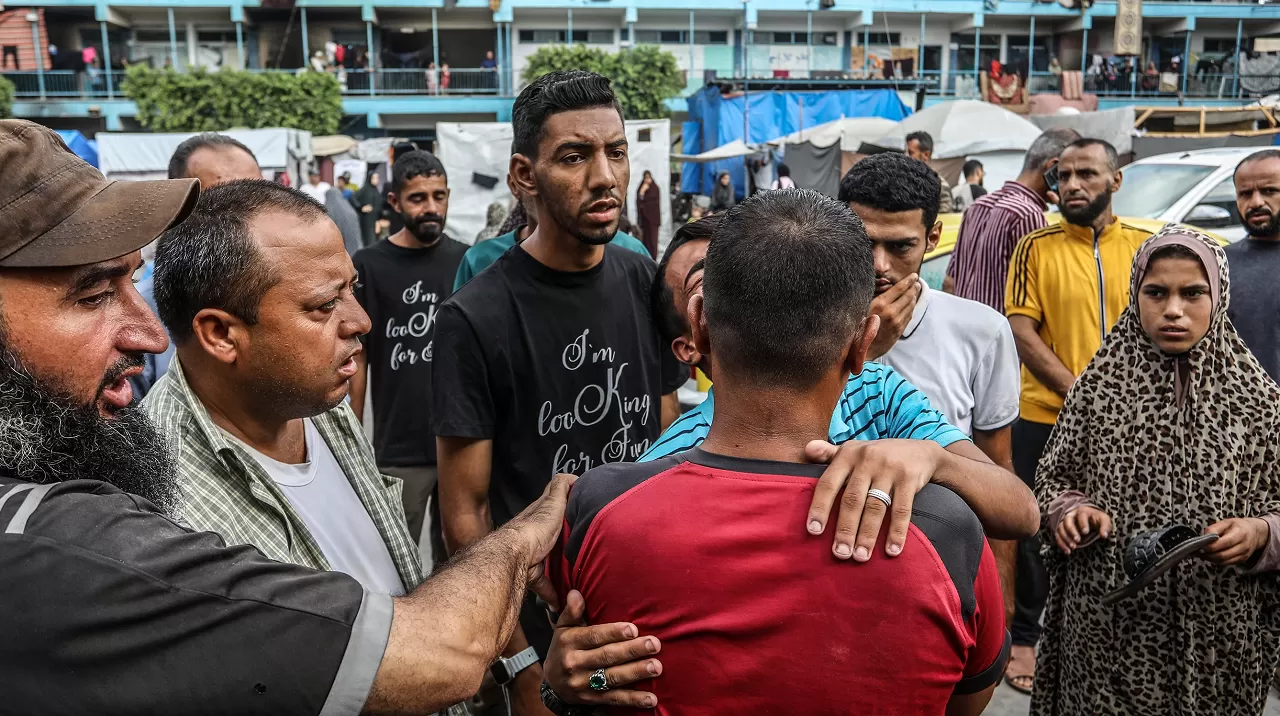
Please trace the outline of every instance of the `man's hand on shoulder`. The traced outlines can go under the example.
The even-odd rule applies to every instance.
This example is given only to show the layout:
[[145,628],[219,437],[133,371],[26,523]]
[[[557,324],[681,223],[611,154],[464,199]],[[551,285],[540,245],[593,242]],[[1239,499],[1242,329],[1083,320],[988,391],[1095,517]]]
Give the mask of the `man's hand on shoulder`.
[[[930,440],[883,439],[868,441],[851,440],[838,447],[823,441],[812,441],[806,447],[806,455],[812,462],[829,464],[816,486],[808,517],[808,531],[817,536],[824,532],[837,497],[843,489],[832,551],[837,558],[864,562],[870,559],[886,514],[891,518],[884,552],[891,557],[901,553],[909,530],[914,497],[932,478],[944,456],[944,448]],[[871,494],[872,489],[890,495],[891,506]]]
[[529,570],[529,588],[554,607],[558,605],[555,590],[547,579],[544,570],[544,562],[559,538],[563,528],[568,494],[577,477],[569,474],[559,474],[549,483],[541,497],[497,531],[509,537]]

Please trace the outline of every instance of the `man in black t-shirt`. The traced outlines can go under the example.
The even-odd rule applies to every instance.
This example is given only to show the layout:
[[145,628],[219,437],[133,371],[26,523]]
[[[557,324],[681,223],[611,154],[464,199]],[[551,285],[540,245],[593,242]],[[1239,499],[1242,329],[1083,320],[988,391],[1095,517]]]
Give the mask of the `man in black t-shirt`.
[[[433,368],[433,424],[438,446],[441,510],[448,547],[456,552],[508,520],[534,499],[556,472],[580,473],[605,463],[634,461],[662,431],[664,411],[675,417],[674,390],[689,376],[660,339],[647,303],[656,268],[651,258],[611,245],[630,179],[628,148],[621,111],[606,78],[590,72],[552,72],[524,88],[513,108],[512,182],[532,201],[539,220],[536,230],[454,294],[439,310]],[[525,636],[542,656],[552,633],[544,612],[527,602],[518,632],[504,654],[526,653]],[[535,664],[515,676],[516,712],[537,713],[541,667]]]
[[448,211],[449,191],[445,169],[435,156],[421,150],[402,155],[395,164],[387,201],[401,217],[405,228],[385,239],[356,253],[353,259],[360,281],[355,295],[369,315],[373,328],[366,337],[366,354],[358,354],[359,367],[352,381],[352,409],[363,420],[366,382],[372,372],[373,440],[378,467],[384,472],[404,480],[403,500],[411,534],[418,540],[425,525],[432,538],[432,560],[444,561],[438,519],[425,520],[429,501],[436,484],[436,453],[430,418],[434,326],[439,305],[451,295],[454,278],[467,246],[443,234]]

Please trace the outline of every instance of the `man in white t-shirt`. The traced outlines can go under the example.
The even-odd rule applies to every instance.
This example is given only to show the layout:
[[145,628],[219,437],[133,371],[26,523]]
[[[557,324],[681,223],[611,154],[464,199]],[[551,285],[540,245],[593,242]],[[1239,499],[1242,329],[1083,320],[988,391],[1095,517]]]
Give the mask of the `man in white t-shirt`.
[[[943,412],[951,424],[970,435],[975,443],[992,461],[1013,473],[1009,433],[1019,411],[1020,383],[1019,364],[1012,332],[1005,317],[986,305],[929,288],[919,277],[924,256],[937,245],[942,226],[938,221],[940,181],[936,173],[924,163],[901,154],[885,153],[860,160],[842,179],[839,197],[862,218],[874,247],[877,297],[871,310],[881,317],[881,326],[868,357],[892,367],[926,395],[933,407]],[[991,540],[1000,570],[1007,611],[1012,612],[1014,542]]]
[[323,209],[293,190],[261,180],[231,182],[204,191],[188,219],[162,236],[156,249],[154,293],[158,311],[176,346],[176,358],[142,403],[174,447],[182,494],[181,517],[191,528],[219,533],[228,544],[251,544],[274,560],[348,573],[371,591],[402,595],[424,579],[421,555],[407,528],[399,480],[379,474],[370,444],[345,401],[361,347],[359,338],[370,330],[370,320],[353,295],[356,273],[338,229]]
[[320,172],[313,167],[308,174],[308,183],[302,185],[299,190],[322,205],[325,203],[325,195],[332,187],[329,183],[322,181]]

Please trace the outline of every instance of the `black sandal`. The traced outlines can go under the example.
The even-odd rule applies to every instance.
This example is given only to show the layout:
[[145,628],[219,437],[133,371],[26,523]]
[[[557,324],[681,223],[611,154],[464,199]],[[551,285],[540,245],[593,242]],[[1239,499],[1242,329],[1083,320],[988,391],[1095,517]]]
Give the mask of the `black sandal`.
[[1218,539],[1218,534],[1201,535],[1191,528],[1183,525],[1177,525],[1135,535],[1126,546],[1123,565],[1126,574],[1130,579],[1129,583],[1104,596],[1101,602],[1106,606],[1134,596],[1182,560],[1201,551],[1204,547]]

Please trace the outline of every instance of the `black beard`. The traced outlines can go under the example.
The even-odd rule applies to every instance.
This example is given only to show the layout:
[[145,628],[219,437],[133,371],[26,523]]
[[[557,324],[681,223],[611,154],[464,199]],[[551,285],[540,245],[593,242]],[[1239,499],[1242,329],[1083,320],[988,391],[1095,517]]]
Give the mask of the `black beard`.
[[1251,237],[1267,239],[1271,239],[1280,236],[1280,214],[1269,214],[1269,219],[1267,223],[1260,227],[1256,227],[1248,223],[1247,218],[1244,226],[1246,231]]
[[419,242],[429,245],[434,243],[441,237],[445,221],[444,217],[432,214],[425,214],[417,217],[401,216],[405,226],[409,231]]
[[152,421],[140,408],[133,406],[116,411],[111,418],[103,417],[96,404],[82,405],[43,386],[6,345],[0,342],[0,468],[20,479],[40,484],[47,484],[79,479],[101,480],[149,501],[167,515],[176,516],[179,503],[175,464],[167,444]]
[[1060,214],[1071,224],[1086,227],[1091,226],[1106,209],[1110,204],[1112,192],[1108,190],[1102,192],[1083,208],[1069,208],[1064,205],[1060,207]]

